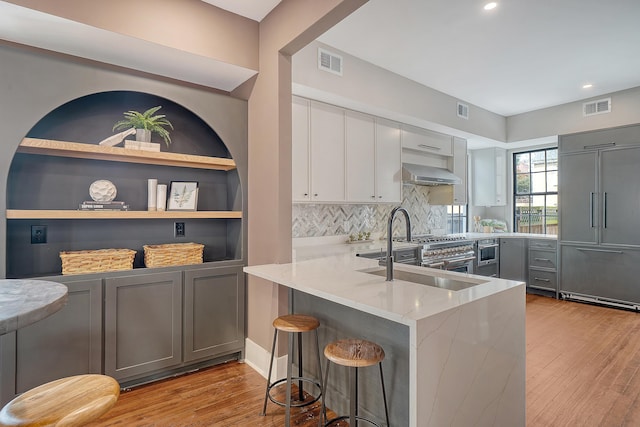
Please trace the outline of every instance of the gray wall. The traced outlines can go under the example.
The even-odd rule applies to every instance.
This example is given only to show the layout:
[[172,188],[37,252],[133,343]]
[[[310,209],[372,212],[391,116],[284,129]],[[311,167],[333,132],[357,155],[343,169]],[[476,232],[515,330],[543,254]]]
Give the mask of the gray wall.
[[[34,125],[50,112],[61,105],[86,95],[102,92],[119,90],[142,92],[166,98],[184,107],[198,116],[220,136],[237,165],[242,193],[233,209],[242,210],[245,217],[247,213],[246,187],[247,183],[247,102],[217,92],[179,82],[156,79],[152,76],[87,62],[11,44],[0,44],[0,116],[2,121],[0,128],[0,233],[0,277],[6,277],[6,258],[4,254],[6,246],[6,192],[8,171],[18,145]],[[246,261],[246,219],[243,223],[243,250],[242,259]]]

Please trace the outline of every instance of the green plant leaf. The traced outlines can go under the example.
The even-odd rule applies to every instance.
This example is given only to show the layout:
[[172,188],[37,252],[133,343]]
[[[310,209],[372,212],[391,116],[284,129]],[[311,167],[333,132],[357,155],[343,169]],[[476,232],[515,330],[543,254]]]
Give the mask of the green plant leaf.
[[115,123],[112,130],[114,131],[119,130],[128,129],[132,127],[138,129],[145,129],[157,134],[162,138],[167,146],[168,147],[171,142],[171,140],[167,127],[173,130],[174,128],[164,114],[153,115],[163,107],[157,106],[147,110],[142,113],[132,110],[124,112],[123,114],[125,118]]

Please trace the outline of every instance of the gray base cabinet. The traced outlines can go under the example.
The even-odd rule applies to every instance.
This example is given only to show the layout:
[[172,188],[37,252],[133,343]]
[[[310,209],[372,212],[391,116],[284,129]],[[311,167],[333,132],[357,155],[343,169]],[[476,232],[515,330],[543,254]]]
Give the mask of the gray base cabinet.
[[241,263],[208,263],[203,265],[154,269],[135,269],[130,271],[78,276],[61,276],[41,278],[66,284],[69,289],[68,303],[60,311],[32,325],[0,337],[0,405],[6,403],[17,395],[38,385],[66,376],[90,373],[104,373],[117,379],[121,384],[132,385],[196,367],[217,363],[229,355],[241,354],[244,350],[245,326],[245,281]]
[[62,309],[45,319],[0,338],[1,352],[1,402],[5,403],[19,394],[44,383],[63,377],[82,374],[102,372],[102,282],[101,278],[82,280],[57,277],[41,279],[64,283],[68,288],[68,302]]
[[527,256],[527,239],[521,238],[504,238],[500,240],[499,277],[503,279],[522,281],[526,282],[527,278],[527,266],[526,262]]
[[216,356],[236,350],[244,347],[244,320],[245,316],[244,303],[245,297],[244,274],[240,267],[218,267],[186,271],[184,275],[184,361],[189,362]]
[[105,279],[105,373],[119,381],[165,368],[169,368],[181,364],[182,336],[181,318],[182,308],[182,273],[178,271],[170,273],[158,273]]
[[533,240],[529,241],[528,258],[529,271],[528,278],[528,287],[556,293],[558,289],[557,282],[557,241],[553,240],[541,240]]

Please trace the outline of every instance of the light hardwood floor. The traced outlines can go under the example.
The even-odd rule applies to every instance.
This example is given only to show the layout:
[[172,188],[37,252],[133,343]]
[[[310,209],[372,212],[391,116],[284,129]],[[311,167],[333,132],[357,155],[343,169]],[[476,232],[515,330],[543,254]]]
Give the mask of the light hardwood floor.
[[[640,314],[620,310],[527,295],[527,362],[526,387],[528,427],[596,426],[640,426]],[[265,417],[260,416],[265,380],[247,365],[235,362],[230,363],[184,376],[140,387],[122,394],[116,406],[91,426],[164,427],[203,426],[283,426],[283,410],[270,403]],[[317,425],[318,404],[294,412],[293,426],[309,427]]]

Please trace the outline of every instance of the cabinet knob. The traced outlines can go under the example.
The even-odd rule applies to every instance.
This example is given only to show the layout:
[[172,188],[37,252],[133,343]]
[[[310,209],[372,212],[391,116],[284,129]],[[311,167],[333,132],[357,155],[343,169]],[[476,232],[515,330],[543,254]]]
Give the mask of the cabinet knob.
[[305,197],[309,195],[308,193],[304,193],[304,195]]
[[314,197],[317,197],[319,195],[316,193],[314,193]]
[[375,198],[375,195],[372,195],[371,198]]

